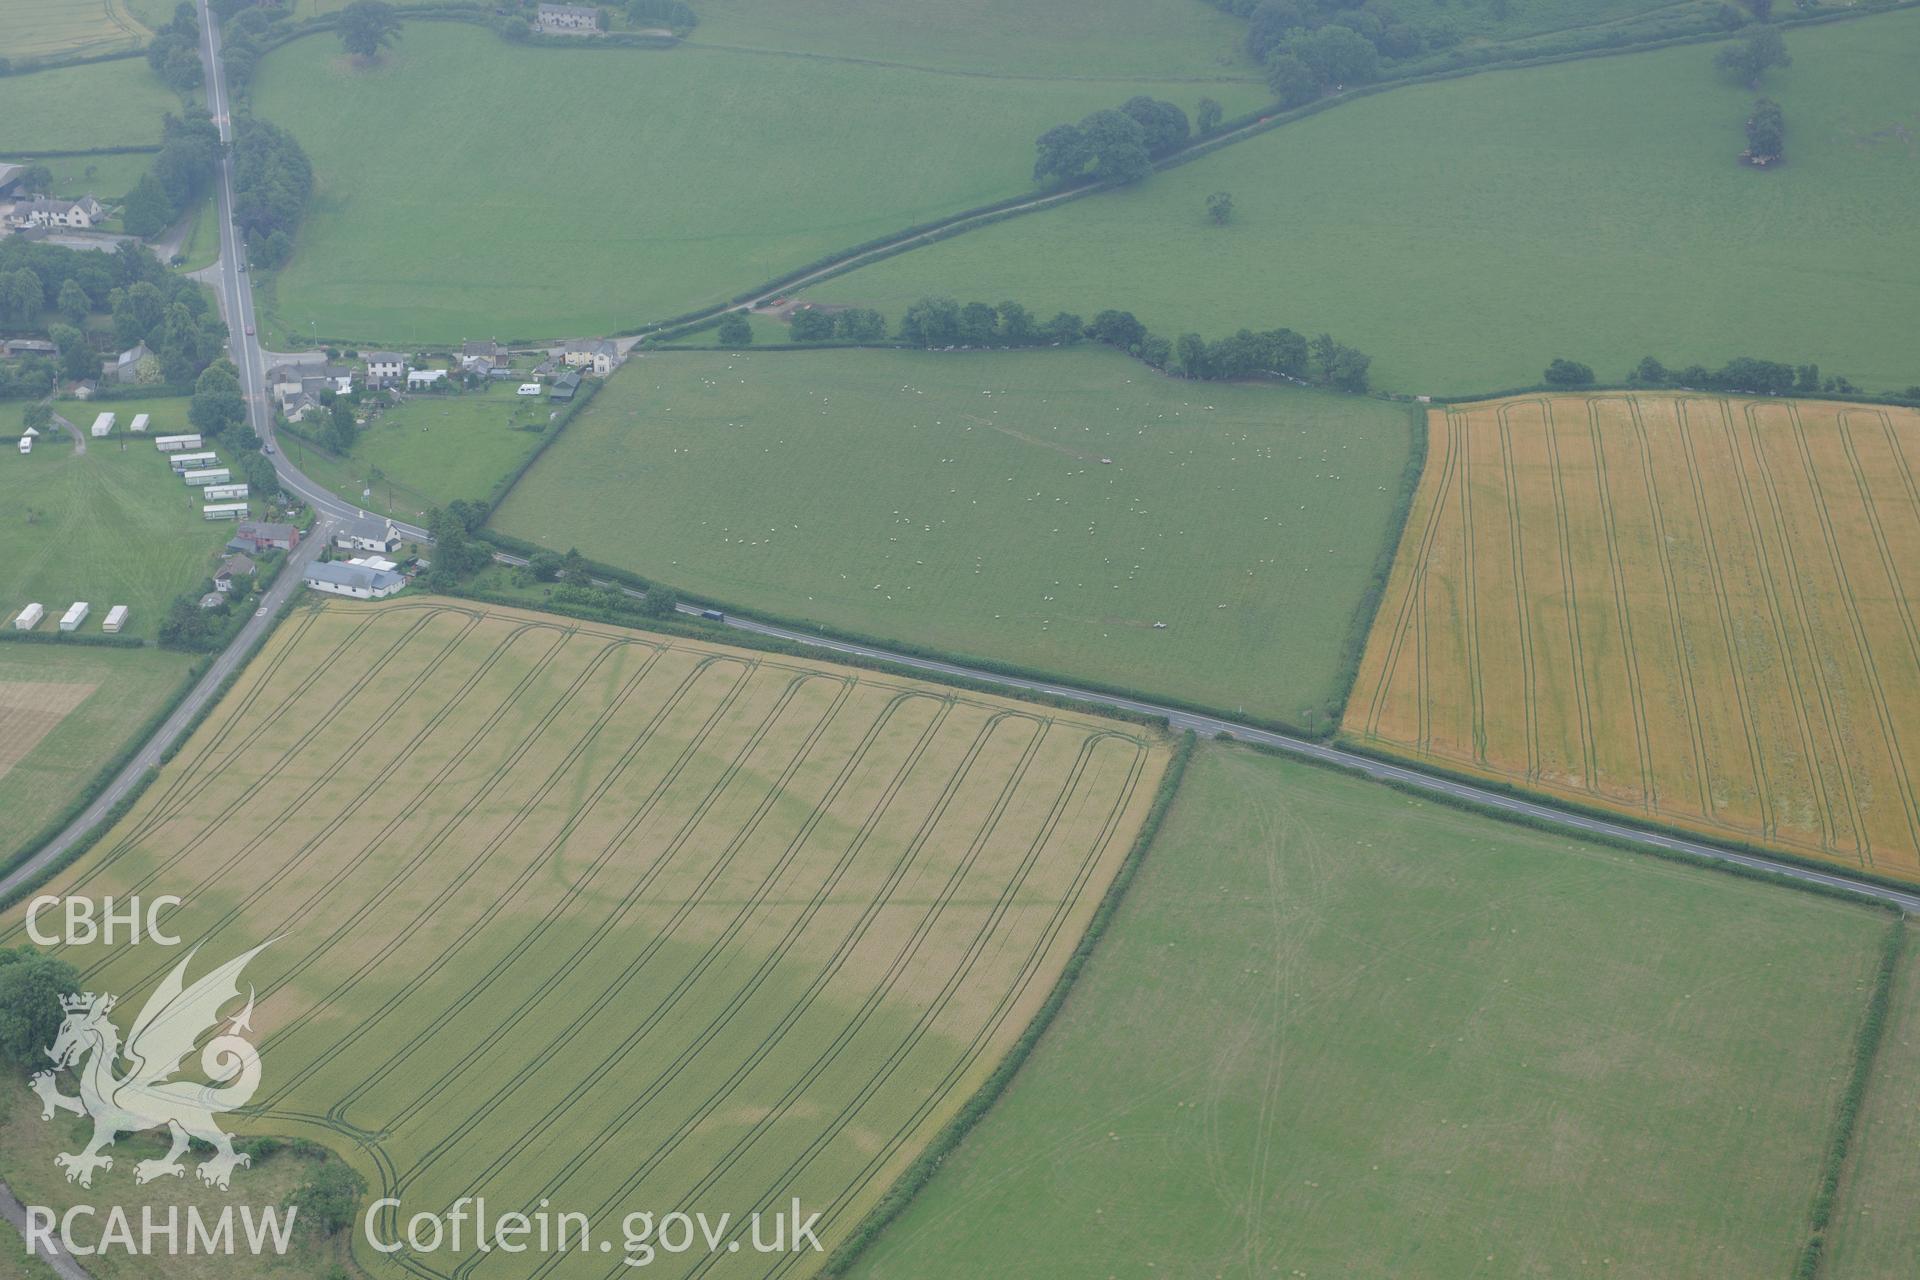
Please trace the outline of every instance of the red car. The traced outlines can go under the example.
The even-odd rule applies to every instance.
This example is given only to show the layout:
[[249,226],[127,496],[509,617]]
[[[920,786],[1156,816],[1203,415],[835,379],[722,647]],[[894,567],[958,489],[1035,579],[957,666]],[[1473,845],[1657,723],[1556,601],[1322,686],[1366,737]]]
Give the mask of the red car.
[[255,336],[255,330],[253,326],[248,326],[246,329],[247,336]]

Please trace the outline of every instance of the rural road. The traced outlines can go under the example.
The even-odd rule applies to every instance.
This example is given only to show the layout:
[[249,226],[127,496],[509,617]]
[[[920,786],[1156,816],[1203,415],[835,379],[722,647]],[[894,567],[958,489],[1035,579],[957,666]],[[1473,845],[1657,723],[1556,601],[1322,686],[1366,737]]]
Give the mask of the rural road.
[[[309,479],[285,459],[274,438],[272,409],[265,381],[267,359],[257,336],[257,319],[246,277],[244,245],[233,215],[235,203],[230,102],[219,53],[220,37],[206,0],[198,0],[202,55],[209,109],[223,142],[215,209],[219,230],[219,258],[214,268],[199,277],[214,287],[230,331],[230,347],[251,426],[260,439],[273,445],[273,459],[281,485],[311,506],[318,515],[347,523],[365,514]],[[402,535],[421,542],[428,538],[425,529],[394,521]]]
[[[944,662],[728,615],[723,621],[729,628],[847,655],[883,661],[928,673],[1035,692],[1095,706],[1166,718],[1173,730],[1191,730],[1203,738],[1218,735],[1363,773],[1368,777],[1583,833],[1778,875],[1804,883],[1854,892],[1892,905],[1907,913],[1920,914],[1920,890],[1905,891],[1848,876],[1593,817],[1399,765],[1316,741],[1155,703]],[[645,593],[607,580],[591,579],[592,584],[641,599]],[[525,558],[497,552],[494,559],[512,565],[525,565]],[[682,602],[678,612],[698,617],[703,607]]]
[[86,809],[32,856],[0,879],[0,902],[4,902],[11,893],[38,880],[46,870],[98,824],[177,741],[226,678],[242,665],[270,628],[280,608],[301,585],[304,568],[313,561],[326,541],[332,524],[319,519],[301,545],[289,555],[275,584],[255,603],[255,611],[232,642],[216,658],[158,730]]
[[[91,1280],[90,1274],[55,1243],[52,1254],[37,1254],[61,1280]],[[19,1230],[24,1240],[26,1229],[26,1208],[7,1184],[0,1180],[0,1216]]]

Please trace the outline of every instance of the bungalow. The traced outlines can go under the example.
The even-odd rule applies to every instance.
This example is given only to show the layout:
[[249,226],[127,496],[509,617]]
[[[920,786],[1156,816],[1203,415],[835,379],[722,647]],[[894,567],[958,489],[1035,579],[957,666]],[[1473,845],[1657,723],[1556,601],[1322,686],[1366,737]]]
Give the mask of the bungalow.
[[390,386],[400,382],[405,376],[407,369],[406,357],[399,353],[387,351],[367,352],[364,358],[368,385],[378,387]]
[[264,522],[243,521],[237,525],[235,536],[226,544],[229,550],[256,554],[265,549],[293,550],[299,545],[301,531],[292,524]]
[[123,351],[103,369],[103,376],[122,384],[131,384],[137,382],[140,362],[154,355],[143,340]]
[[567,368],[584,370],[603,377],[609,375],[619,362],[618,346],[611,340],[570,340],[561,347],[549,350],[549,355],[557,362],[563,362]]
[[362,599],[381,599],[402,588],[406,582],[399,574],[362,565],[336,562],[318,562],[308,567],[304,574],[305,584],[312,590]]
[[391,552],[397,550],[403,540],[391,519],[383,520],[363,515],[336,530],[333,537],[333,546],[342,550],[360,552]]
[[546,32],[573,34],[591,34],[597,32],[599,11],[597,7],[554,3],[540,3],[537,13],[537,24],[539,29]]
[[567,372],[556,379],[553,384],[549,396],[550,401],[565,402],[573,399],[580,385],[581,377],[577,372]]
[[17,202],[7,217],[9,225],[16,228],[50,227],[91,228],[106,219],[106,209],[90,194],[76,201],[44,197]]
[[231,591],[235,578],[255,576],[257,569],[255,563],[245,553],[236,553],[227,557],[221,564],[213,576],[214,588],[223,594]]

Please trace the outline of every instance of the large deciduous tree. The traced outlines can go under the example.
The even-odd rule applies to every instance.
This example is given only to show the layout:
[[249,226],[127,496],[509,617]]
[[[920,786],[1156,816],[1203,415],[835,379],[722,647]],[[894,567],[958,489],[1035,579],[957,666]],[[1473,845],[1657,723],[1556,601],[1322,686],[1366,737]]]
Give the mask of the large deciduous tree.
[[382,0],[354,0],[341,11],[339,30],[343,46],[348,52],[366,60],[376,58],[381,50],[389,46],[399,37],[402,27],[401,21],[393,6]]

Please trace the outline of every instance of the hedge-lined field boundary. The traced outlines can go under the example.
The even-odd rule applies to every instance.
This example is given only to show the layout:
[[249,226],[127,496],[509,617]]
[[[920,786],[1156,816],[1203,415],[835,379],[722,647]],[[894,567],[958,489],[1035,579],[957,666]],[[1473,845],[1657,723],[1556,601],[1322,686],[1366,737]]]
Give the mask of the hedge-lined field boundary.
[[1907,926],[1903,918],[1895,918],[1888,929],[1865,1014],[1855,1036],[1850,1073],[1834,1118],[1833,1131],[1823,1157],[1821,1175],[1810,1213],[1809,1235],[1794,1271],[1795,1280],[1813,1280],[1821,1271],[1832,1213],[1853,1143],[1858,1131],[1862,1106],[1870,1084],[1885,1031],[1893,984],[1905,945]]
[[828,1259],[819,1273],[823,1277],[842,1277],[866,1248],[902,1211],[998,1100],[1057,1016],[1098,943],[1109,928],[1158,833],[1178,791],[1196,744],[1190,731],[1181,737],[1133,844],[1047,998],[995,1070],[895,1182]]

